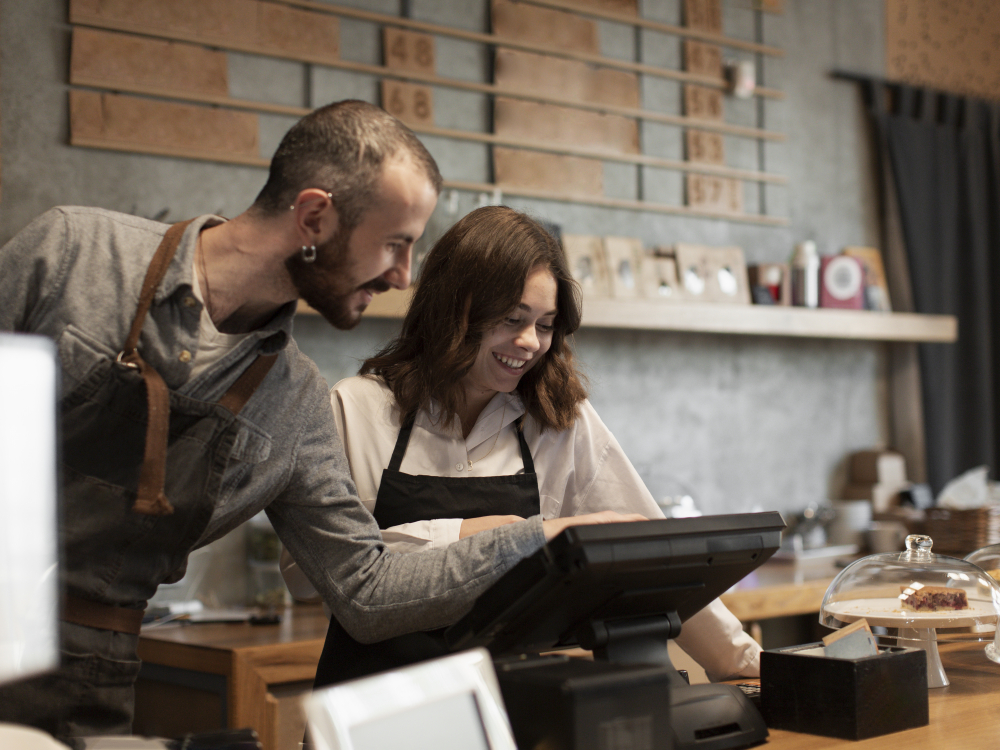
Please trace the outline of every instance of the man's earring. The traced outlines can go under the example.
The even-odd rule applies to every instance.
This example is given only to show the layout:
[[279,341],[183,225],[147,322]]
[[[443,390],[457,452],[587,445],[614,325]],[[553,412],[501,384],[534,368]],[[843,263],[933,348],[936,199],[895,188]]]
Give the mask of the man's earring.
[[301,249],[301,254],[302,260],[306,263],[312,263],[316,260],[317,254],[317,249],[315,245],[308,245],[310,246],[303,245]]

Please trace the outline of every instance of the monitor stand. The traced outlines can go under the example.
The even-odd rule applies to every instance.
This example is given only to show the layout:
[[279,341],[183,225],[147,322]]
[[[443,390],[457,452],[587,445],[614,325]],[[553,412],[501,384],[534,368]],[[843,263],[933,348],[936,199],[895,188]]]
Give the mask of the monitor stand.
[[590,623],[578,636],[580,645],[592,651],[595,658],[622,664],[653,664],[667,668],[670,682],[671,718],[675,750],[721,750],[751,746],[766,741],[768,731],[761,715],[740,689],[733,685],[719,684],[690,685],[674,667],[668,653],[668,640],[679,635],[681,628],[680,616],[673,612],[666,615]]

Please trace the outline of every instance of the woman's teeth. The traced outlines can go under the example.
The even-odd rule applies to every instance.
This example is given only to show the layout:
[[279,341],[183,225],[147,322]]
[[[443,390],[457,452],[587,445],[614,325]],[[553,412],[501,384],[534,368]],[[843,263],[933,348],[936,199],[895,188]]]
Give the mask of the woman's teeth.
[[519,369],[525,365],[526,361],[495,354],[495,357],[504,364],[513,369]]

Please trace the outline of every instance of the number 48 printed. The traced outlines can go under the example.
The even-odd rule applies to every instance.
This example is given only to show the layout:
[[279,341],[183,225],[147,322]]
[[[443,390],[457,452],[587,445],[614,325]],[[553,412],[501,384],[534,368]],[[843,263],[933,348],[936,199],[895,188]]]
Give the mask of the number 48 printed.
[[[434,40],[431,35],[395,29],[385,28],[383,41],[385,66],[391,69],[417,72],[427,75],[435,75],[435,59]],[[384,79],[381,83],[382,107],[391,114],[410,125],[434,126],[433,91],[427,86]]]

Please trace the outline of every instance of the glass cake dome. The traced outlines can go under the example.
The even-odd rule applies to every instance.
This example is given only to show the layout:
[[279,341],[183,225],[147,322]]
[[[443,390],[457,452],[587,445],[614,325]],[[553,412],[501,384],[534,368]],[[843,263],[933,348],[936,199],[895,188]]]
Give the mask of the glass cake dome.
[[976,565],[985,571],[996,580],[1000,581],[1000,544],[994,544],[979,549],[966,556],[964,559]]
[[928,687],[940,687],[948,684],[937,651],[937,643],[990,641],[986,656],[1000,663],[1000,643],[996,625],[1000,611],[1000,583],[970,561],[932,553],[932,538],[922,535],[911,535],[906,538],[906,551],[870,555],[856,561],[840,572],[828,587],[821,606],[820,624],[835,630],[863,618],[876,630],[880,640],[900,646],[922,648],[928,652]]

